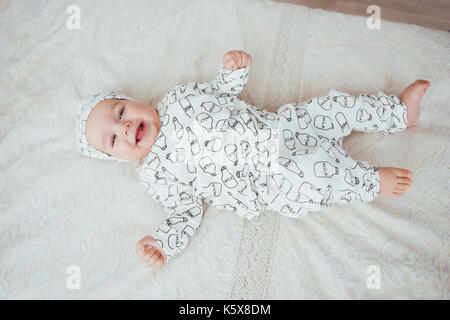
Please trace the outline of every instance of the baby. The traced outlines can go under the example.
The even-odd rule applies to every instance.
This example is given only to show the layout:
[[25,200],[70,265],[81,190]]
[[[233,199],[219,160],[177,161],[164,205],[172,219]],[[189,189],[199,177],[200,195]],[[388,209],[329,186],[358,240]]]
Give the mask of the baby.
[[313,98],[307,102],[282,105],[276,112],[269,112],[246,103],[237,97],[246,85],[252,57],[245,52],[234,50],[226,53],[217,77],[210,82],[181,84],[170,90],[156,106],[142,104],[125,95],[114,93],[95,95],[84,100],[79,111],[77,133],[81,154],[93,158],[133,162],[142,183],[154,199],[160,201],[168,216],[154,233],[144,237],[138,242],[136,250],[139,258],[151,267],[159,269],[171,258],[184,249],[200,224],[203,216],[203,201],[214,207],[234,211],[237,215],[250,219],[270,209],[289,217],[300,218],[314,211],[324,210],[334,203],[370,202],[377,197],[398,197],[406,191],[412,182],[412,173],[405,169],[390,167],[375,167],[365,162],[352,159],[342,147],[342,139],[353,130],[367,132],[381,131],[386,134],[402,131],[414,125],[418,119],[420,101],[430,85],[429,81],[417,80],[406,88],[400,97],[379,92],[377,96],[370,94],[355,96],[333,90],[326,96]]

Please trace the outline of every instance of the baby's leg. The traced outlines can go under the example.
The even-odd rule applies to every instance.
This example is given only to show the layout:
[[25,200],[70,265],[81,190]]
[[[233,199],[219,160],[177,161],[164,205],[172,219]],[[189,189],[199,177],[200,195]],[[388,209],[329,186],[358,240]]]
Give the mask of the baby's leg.
[[[334,90],[331,90],[328,96],[317,97],[310,100],[297,106],[297,116],[302,115],[302,110],[309,118],[314,129],[318,135],[336,141],[350,134],[352,130],[367,132],[372,132],[381,131],[387,134],[405,130],[407,126],[407,107],[405,103],[395,95],[387,95],[379,91],[377,96],[369,94],[362,94],[358,96],[352,96],[347,93]],[[411,93],[407,97],[411,96],[410,100],[417,95]]]
[[303,157],[302,161],[295,159],[284,159],[277,168],[275,174],[271,175],[267,184],[269,191],[266,200],[269,205],[269,209],[277,211],[286,216],[297,218],[302,217],[316,211],[320,211],[337,203],[351,203],[370,202],[379,196],[386,197],[397,197],[405,192],[411,183],[411,174],[408,170],[397,168],[375,167],[366,162],[352,159],[348,153],[337,143],[332,140],[323,138],[318,141],[319,147],[313,154]]
[[352,159],[348,153],[343,148],[333,141],[325,139],[321,139],[320,148],[316,154],[324,158],[319,161],[315,160],[313,167],[315,179],[311,179],[312,183],[323,189],[325,184],[329,183],[330,196],[324,201],[329,205],[334,203],[370,202],[379,196],[384,197],[397,197],[403,194],[410,187],[412,175],[409,170],[389,167],[375,167],[366,162]]

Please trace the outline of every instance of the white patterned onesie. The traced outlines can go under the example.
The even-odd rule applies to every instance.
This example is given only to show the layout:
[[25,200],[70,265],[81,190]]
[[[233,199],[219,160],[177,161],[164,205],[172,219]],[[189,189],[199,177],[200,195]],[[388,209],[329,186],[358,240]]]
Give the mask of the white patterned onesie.
[[181,84],[169,91],[157,105],[162,127],[150,152],[138,167],[140,180],[155,200],[160,201],[169,216],[152,235],[162,247],[169,259],[186,247],[201,222],[203,214],[202,200],[214,207],[233,211],[240,216],[250,219],[267,210],[275,210],[286,216],[298,218],[311,212],[325,209],[334,203],[369,202],[378,195],[380,186],[378,169],[362,161],[353,160],[342,147],[342,138],[353,130],[369,132],[382,131],[386,134],[404,130],[406,126],[406,106],[398,97],[380,92],[377,96],[366,94],[356,97],[332,89],[327,96],[317,97],[299,104],[294,103],[281,106],[276,112],[268,112],[246,103],[237,97],[247,83],[249,67],[229,71],[221,67],[216,79],[210,82]]

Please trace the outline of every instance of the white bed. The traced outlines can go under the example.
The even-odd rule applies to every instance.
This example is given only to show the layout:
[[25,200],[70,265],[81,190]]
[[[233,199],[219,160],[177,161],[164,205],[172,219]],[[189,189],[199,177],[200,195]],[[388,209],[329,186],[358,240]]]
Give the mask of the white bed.
[[[415,26],[382,21],[380,30],[368,30],[365,18],[287,4],[252,0],[128,1],[77,1],[81,15],[81,29],[67,29],[67,5],[60,1],[2,1],[0,7],[0,299],[229,299],[449,299],[449,169],[450,33]],[[224,53],[231,49],[245,50],[254,57],[249,82],[241,97],[252,104],[272,110],[283,104],[326,94],[332,88],[355,94],[385,92],[398,95],[406,85],[419,78],[430,80],[432,84],[423,101],[418,126],[394,135],[352,133],[343,145],[353,156],[379,166],[405,167],[414,173],[414,183],[403,197],[393,200],[379,199],[370,204],[338,206],[300,220],[292,220],[269,212],[249,223],[226,211],[209,208],[198,232],[185,251],[174,259],[161,271],[152,271],[139,262],[135,254],[135,244],[143,236],[154,230],[164,216],[161,206],[149,197],[129,165],[87,159],[78,155],[75,134],[76,113],[81,99],[88,95],[109,90],[117,90],[152,105],[176,84],[193,81],[208,81],[215,77]],[[376,265],[380,273],[380,287],[374,289],[367,285],[370,265]],[[74,273],[67,273],[72,265],[80,271],[80,289],[73,288]]]

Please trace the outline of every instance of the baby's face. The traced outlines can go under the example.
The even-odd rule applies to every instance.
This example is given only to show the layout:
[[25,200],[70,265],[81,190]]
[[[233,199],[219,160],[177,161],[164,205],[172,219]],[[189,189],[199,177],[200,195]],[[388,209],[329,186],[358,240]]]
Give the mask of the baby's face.
[[150,151],[158,135],[161,125],[159,115],[157,111],[154,107],[130,100],[122,99],[106,99],[97,104],[92,110],[87,118],[86,127],[86,139],[93,148],[115,157],[132,161],[136,161],[145,157]]

